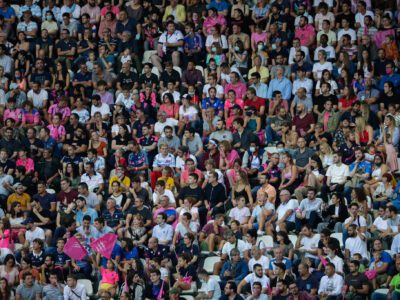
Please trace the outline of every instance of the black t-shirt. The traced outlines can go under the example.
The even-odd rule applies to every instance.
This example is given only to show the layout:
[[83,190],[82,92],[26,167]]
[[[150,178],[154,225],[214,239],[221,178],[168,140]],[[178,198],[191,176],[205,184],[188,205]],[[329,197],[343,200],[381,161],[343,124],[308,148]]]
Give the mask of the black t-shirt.
[[[354,276],[351,274],[347,275],[345,279],[345,284],[350,287],[351,286],[352,286],[356,289],[361,289],[363,285],[367,284],[367,286],[369,281],[368,279],[363,273],[359,273],[355,276]],[[360,298],[361,299],[366,299],[366,295],[357,294]]]
[[129,72],[129,73],[127,76],[126,74],[121,72],[120,74],[119,72],[118,78],[117,78],[120,83],[122,87],[127,86],[131,89],[133,88],[135,83],[139,82],[139,78],[137,74],[134,72]]
[[296,283],[300,291],[305,291],[308,293],[312,292],[311,291],[311,289],[318,289],[318,282],[314,277],[313,275],[309,275],[307,279],[302,279],[300,276],[296,279]]
[[341,28],[341,23],[343,19],[345,19],[349,22],[349,26],[350,28],[354,28],[355,22],[355,16],[354,14],[350,12],[349,14],[340,14],[335,17],[336,21],[336,23],[339,23]]
[[[55,223],[54,221],[56,217],[53,213],[48,210],[44,208],[41,208],[43,209],[39,212],[42,217],[47,218],[50,220],[49,224],[47,225],[40,225],[41,228],[46,229],[52,229],[55,227]],[[38,216],[32,211],[29,213],[29,217],[33,219],[35,223],[40,223],[42,222]]]
[[331,94],[327,96],[321,94],[314,100],[316,100],[313,104],[318,106],[318,109],[321,113],[324,109],[324,105],[326,101],[330,100],[334,106],[336,105],[337,107],[338,103],[338,98]]
[[157,84],[158,82],[158,78],[155,74],[151,73],[151,75],[149,77],[144,74],[141,75],[139,79],[139,83],[142,84],[146,84],[144,85],[151,84]]
[[[196,204],[199,201],[203,201],[204,197],[203,190],[199,187],[198,186],[195,188],[193,189],[189,187],[191,186],[186,186],[182,188],[179,194],[178,199],[182,200],[187,197],[191,197],[195,199],[196,201],[197,202],[192,204]],[[203,204],[204,206],[204,203]]]
[[180,75],[179,74],[176,70],[172,70],[172,71],[170,75],[167,71],[163,71],[160,77],[160,82],[163,82],[166,87],[167,83],[171,81],[175,83],[174,84],[181,81],[180,79]]
[[398,96],[397,97],[395,93],[394,92],[392,96],[388,96],[388,95],[384,93],[383,92],[379,98],[378,103],[383,103],[386,109],[387,107],[388,109],[388,105],[391,104],[400,104],[400,100]]
[[15,170],[16,166],[14,162],[8,159],[4,162],[1,162],[0,160],[0,166],[3,167],[4,173],[7,174],[8,172],[8,170],[13,169]]
[[[140,210],[139,211],[136,207],[132,207],[129,211],[130,214],[134,215],[139,214],[143,219],[143,223],[145,223],[149,220],[152,220],[152,214],[149,208],[145,207],[144,207]],[[140,198],[142,198],[139,195],[137,196]]]

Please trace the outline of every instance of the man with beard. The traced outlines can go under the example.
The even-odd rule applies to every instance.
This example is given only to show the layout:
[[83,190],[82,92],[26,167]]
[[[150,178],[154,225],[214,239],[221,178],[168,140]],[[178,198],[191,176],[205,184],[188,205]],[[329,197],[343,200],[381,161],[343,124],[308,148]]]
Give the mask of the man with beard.
[[210,139],[214,139],[220,142],[224,140],[231,142],[233,141],[233,137],[231,132],[227,130],[226,129],[226,125],[225,121],[221,120],[220,119],[217,123],[216,127],[216,131],[215,131],[210,135]]
[[166,125],[163,130],[164,134],[164,135],[159,138],[158,143],[158,151],[160,151],[160,146],[164,144],[167,144],[170,153],[175,154],[181,144],[181,142],[179,138],[173,134],[174,131],[172,126]]
[[200,167],[201,169],[205,169],[205,165],[207,161],[207,160],[211,159],[213,160],[215,165],[219,165],[220,158],[220,154],[218,148],[218,141],[214,139],[210,139],[207,146],[208,151],[205,152],[201,159],[200,163]]
[[296,30],[295,33],[295,37],[300,40],[301,47],[302,46],[310,47],[314,43],[316,34],[315,33],[315,29],[313,25],[309,24],[309,20],[307,16],[300,16],[299,21],[299,26]]
[[43,283],[51,284],[52,282],[52,275],[55,275],[57,283],[57,280],[63,281],[63,274],[60,268],[55,268],[55,263],[53,255],[47,254],[45,257],[44,263],[41,268],[41,272],[42,274],[41,278]]
[[69,134],[70,138],[70,139],[65,141],[64,146],[64,151],[68,149],[68,145],[75,147],[75,154],[80,155],[85,155],[88,148],[87,140],[86,131],[84,128],[79,125],[75,128],[72,122],[75,122],[75,118],[79,120],[79,117],[74,114],[72,115],[71,115],[70,119],[74,119],[68,126],[70,126],[69,130],[73,130],[73,133],[68,134],[68,129],[66,129],[67,133],[67,139]]
[[296,106],[296,114],[294,114],[294,102],[292,103],[293,109],[293,122],[292,124],[299,135],[303,137],[308,134],[312,133],[314,130],[315,122],[313,114],[307,110],[304,103],[298,103]]
[[[49,271],[46,278],[47,279],[46,281],[48,284],[44,286],[42,291],[44,299],[56,299],[63,298],[63,290],[65,285],[63,283],[59,283],[58,281],[62,282],[63,277],[59,277],[57,270],[59,270],[60,269],[56,269]],[[47,256],[45,260],[50,259],[51,256]]]
[[237,291],[237,283],[236,285],[235,281],[228,281],[225,286],[224,289],[224,295],[219,298],[219,300],[243,300],[242,296]]
[[321,300],[333,299],[337,299],[341,294],[343,289],[344,281],[342,276],[337,274],[335,271],[335,267],[332,263],[328,263],[325,267],[325,276],[323,276],[320,282],[320,286],[318,292],[318,294]]
[[362,300],[366,299],[369,294],[369,281],[363,273],[359,273],[360,261],[352,260],[349,264],[350,274],[345,277],[345,283],[348,287],[347,293],[344,299],[351,299]]
[[253,272],[246,276],[239,284],[237,289],[238,293],[238,294],[242,294],[242,289],[249,290],[245,288],[247,284],[248,284],[251,289],[251,293],[253,293],[253,287],[255,282],[259,282],[263,288],[261,293],[267,294],[269,289],[270,283],[270,281],[268,277],[263,273],[263,269],[261,265],[256,263],[253,267]]
[[347,239],[345,243],[345,256],[348,260],[349,259],[354,256],[354,254],[358,253],[364,258],[369,258],[369,254],[367,248],[367,239],[361,228],[354,224],[350,224],[347,229],[348,238]]

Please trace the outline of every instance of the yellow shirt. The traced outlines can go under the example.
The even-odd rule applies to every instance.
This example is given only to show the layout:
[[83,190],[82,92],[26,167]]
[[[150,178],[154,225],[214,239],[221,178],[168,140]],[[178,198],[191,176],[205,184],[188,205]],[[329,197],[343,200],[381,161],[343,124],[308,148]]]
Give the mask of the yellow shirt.
[[163,21],[167,21],[166,20],[169,15],[174,15],[176,21],[181,23],[185,22],[186,18],[186,13],[185,8],[183,5],[179,4],[175,7],[175,11],[173,14],[173,10],[171,6],[170,5],[166,7],[165,12],[163,17]]
[[[122,181],[115,175],[116,176],[111,177],[109,181],[109,186],[111,187],[114,181],[115,183],[115,181],[119,182],[128,187],[130,187],[131,183],[131,181],[129,177],[127,176],[126,175]],[[121,187],[120,189],[121,193],[123,190]]]
[[165,182],[165,189],[173,191],[175,187],[174,180],[172,177],[168,177],[166,181],[165,179],[161,177],[157,180],[164,180]]
[[14,193],[10,195],[7,200],[7,206],[12,205],[12,203],[17,202],[21,203],[21,207],[23,210],[27,210],[28,208],[28,204],[30,203],[31,199],[31,197],[26,193],[21,194],[23,195],[19,195],[16,193]]
[[269,70],[268,68],[264,66],[260,66],[260,67],[259,71],[257,71],[255,65],[253,68],[252,67],[248,73],[249,79],[251,75],[251,74],[255,72],[258,72],[259,73],[261,78],[261,82],[265,83],[268,82],[269,74]]

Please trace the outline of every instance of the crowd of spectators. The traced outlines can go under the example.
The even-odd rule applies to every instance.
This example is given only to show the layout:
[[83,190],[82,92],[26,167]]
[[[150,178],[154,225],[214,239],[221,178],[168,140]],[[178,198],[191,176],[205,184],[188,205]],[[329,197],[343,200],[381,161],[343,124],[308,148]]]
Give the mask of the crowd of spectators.
[[[73,300],[86,298],[152,300],[170,299],[329,300],[400,299],[400,192],[398,156],[400,148],[400,77],[399,68],[400,0],[390,0],[118,0],[0,0],[0,300]],[[111,232],[118,237],[109,259],[91,249],[92,242]],[[64,253],[64,245],[74,236],[88,253],[83,259],[74,259]]]

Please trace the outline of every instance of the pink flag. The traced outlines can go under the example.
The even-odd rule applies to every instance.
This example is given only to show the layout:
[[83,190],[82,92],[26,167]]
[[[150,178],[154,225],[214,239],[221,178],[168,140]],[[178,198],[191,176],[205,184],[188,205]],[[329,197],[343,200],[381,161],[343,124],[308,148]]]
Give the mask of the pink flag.
[[88,253],[84,247],[81,244],[78,239],[74,236],[70,237],[64,247],[64,253],[66,254],[71,258],[77,260],[82,260]]
[[157,298],[157,300],[161,300],[163,298],[164,294],[164,280],[162,280],[162,284],[158,295]]
[[320,259],[324,267],[325,266],[328,264],[328,263],[326,259],[322,256],[319,256]]
[[107,233],[96,240],[90,244],[93,250],[99,253],[108,259],[110,259],[112,251],[117,240],[117,235],[116,235],[112,233]]

